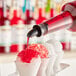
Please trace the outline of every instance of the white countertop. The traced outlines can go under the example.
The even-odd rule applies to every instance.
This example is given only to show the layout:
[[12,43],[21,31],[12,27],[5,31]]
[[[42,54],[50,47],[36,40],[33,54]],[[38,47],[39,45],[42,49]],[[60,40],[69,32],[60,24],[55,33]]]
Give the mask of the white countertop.
[[63,70],[56,75],[59,76],[76,76],[76,58],[70,58],[68,59],[63,59],[63,61],[62,62],[70,65],[69,66],[69,67],[64,70]]

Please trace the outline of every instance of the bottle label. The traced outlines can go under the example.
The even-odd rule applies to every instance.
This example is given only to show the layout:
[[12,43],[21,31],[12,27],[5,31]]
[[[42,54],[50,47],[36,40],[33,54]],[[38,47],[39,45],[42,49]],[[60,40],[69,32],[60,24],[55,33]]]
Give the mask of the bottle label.
[[0,8],[4,7],[3,6],[2,0],[0,0]]
[[5,0],[4,3],[4,17],[7,17],[7,5]]
[[2,27],[1,31],[2,35],[1,33],[2,37],[2,45],[5,46],[10,46],[11,44],[11,40],[12,42],[11,37],[11,30],[10,26],[8,27]]
[[2,43],[2,35],[1,26],[0,29],[0,46]]
[[24,27],[16,26],[18,27],[13,27],[12,33],[13,33],[12,39],[13,37],[13,43],[16,44],[24,44],[27,36],[26,35],[26,28]]

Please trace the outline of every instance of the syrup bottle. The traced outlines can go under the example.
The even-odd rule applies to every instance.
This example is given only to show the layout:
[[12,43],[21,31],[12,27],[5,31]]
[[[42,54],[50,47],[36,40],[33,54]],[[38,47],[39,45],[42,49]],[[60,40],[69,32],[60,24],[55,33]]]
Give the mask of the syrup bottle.
[[4,10],[3,6],[3,2],[4,1],[0,0],[0,26],[3,26],[4,24],[4,15],[3,8]]
[[76,23],[75,25],[76,21],[75,22],[76,18],[75,16],[76,16],[75,10],[76,12],[76,1],[74,1],[69,3],[68,3],[63,6],[62,10],[63,12],[57,16],[42,23],[38,25],[35,25],[31,31],[27,34],[28,37],[37,36],[38,37],[42,35],[44,35],[48,33],[54,32],[58,30],[60,30],[66,28],[72,31],[76,31]]
[[[42,12],[41,11],[42,17],[39,19],[42,19],[42,22],[46,20],[46,8],[45,10],[46,6],[46,2],[48,2],[46,0],[42,0],[41,2],[41,6]],[[48,41],[49,37],[50,39],[49,34],[45,35],[47,36],[40,36],[42,37],[38,38],[40,44],[41,43]],[[50,14],[50,10],[49,8],[49,12]],[[48,12],[47,14],[49,15]],[[47,7],[47,9],[48,9],[48,8]]]
[[25,41],[24,40],[25,36],[24,38],[25,34],[25,30],[24,21],[22,18],[18,19],[17,24],[13,24],[17,26],[12,26],[12,39],[11,52],[17,52],[21,51],[24,47],[23,48]]
[[26,0],[24,0],[24,4],[22,8],[23,13],[25,13],[26,9]]
[[35,21],[39,18],[39,14],[38,11],[39,13],[38,1],[39,0],[35,0],[34,7],[35,7],[34,10],[33,15],[34,13],[33,17],[35,20]]
[[30,16],[30,1],[28,0],[26,0],[26,10],[25,14],[26,18],[25,20],[25,24],[29,25],[30,23],[30,19],[31,21]]
[[3,6],[3,0],[0,0],[0,53],[4,53],[5,51],[5,49],[2,43],[2,26],[4,26],[4,19]]
[[20,51],[24,49],[25,42],[26,36],[25,38],[26,34],[25,28],[26,30],[23,20],[19,20],[18,23],[18,24],[15,29],[16,29],[16,41],[18,45],[18,51]]
[[55,3],[51,0],[50,1],[50,16],[51,18],[54,17],[54,4],[52,3]]
[[19,5],[17,1],[18,0],[14,0],[11,8],[11,13],[13,16],[11,18],[10,23],[11,21],[12,31],[12,44],[10,48],[10,51],[13,52],[18,52],[19,51],[18,46],[18,44],[16,40],[19,40],[15,37],[17,37],[16,34],[17,31],[16,26],[18,26],[18,21],[21,20],[22,20],[21,17],[21,13],[19,11]]
[[5,24],[6,25],[2,26],[2,41],[4,48],[5,53],[10,53],[11,40],[11,28],[9,20],[5,20]]
[[34,14],[35,4],[36,0],[34,0],[32,3],[32,0],[30,0],[30,25],[32,22],[36,23],[35,19],[34,18]]
[[13,17],[12,16],[10,22],[11,20],[11,26],[17,26],[15,25],[19,22],[17,21],[20,20],[20,14],[18,17],[18,9],[19,11],[18,7],[17,0],[14,0],[13,3],[13,7],[11,8]]
[[45,14],[43,13],[42,12],[44,8],[42,8],[42,1],[40,0],[38,2],[39,12],[39,16],[37,20],[36,19],[36,24],[39,24],[45,20],[47,19],[41,14]]
[[50,16],[50,5],[51,7],[50,1],[52,0],[47,0],[45,9],[46,15],[47,20]]

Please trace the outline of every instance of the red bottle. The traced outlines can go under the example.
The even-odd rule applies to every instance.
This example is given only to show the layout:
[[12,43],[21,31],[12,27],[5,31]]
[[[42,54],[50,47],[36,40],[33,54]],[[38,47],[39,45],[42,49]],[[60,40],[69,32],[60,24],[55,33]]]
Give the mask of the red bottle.
[[36,19],[36,24],[39,24],[45,20],[46,20],[46,18],[42,16],[42,8],[39,8],[39,16],[37,20]]
[[31,24],[31,20],[33,20],[33,17],[30,17],[30,10],[28,8],[25,13],[26,19],[25,20],[25,24]]
[[5,47],[0,45],[0,53],[5,53]]
[[17,16],[17,10],[14,10],[13,13],[13,18],[9,21],[11,21],[11,26],[17,25],[18,22],[21,18]]
[[[5,22],[5,24],[2,28],[2,43],[5,49],[5,51],[4,49],[5,53],[9,53],[10,52],[11,40],[11,28],[9,20],[5,20],[4,24]],[[6,37],[6,38],[5,39],[5,37]]]
[[25,43],[24,44],[25,40],[24,42],[25,38],[24,40],[26,33],[25,32],[25,28],[24,21],[22,20],[18,20],[17,26],[11,27],[13,28],[12,31],[13,31],[12,34],[13,35],[12,38],[13,43],[12,44],[10,50],[12,52],[18,52],[22,50],[23,50]]
[[54,9],[52,7],[50,10],[50,17],[54,17]]
[[[3,2],[4,1],[0,0],[0,27],[4,25],[4,21],[3,10]],[[1,38],[2,30],[0,28],[0,53],[4,53],[4,48],[5,50],[4,45],[3,47],[1,40],[2,42],[2,36]]]
[[[11,9],[10,13],[11,11],[10,15],[11,17],[11,13],[13,15],[11,19],[10,18],[11,26],[16,26],[18,24],[18,20],[22,19],[21,18],[21,14],[19,13],[22,13],[18,11],[21,10],[19,8],[17,0],[14,0],[13,3],[13,7],[12,5]],[[19,15],[18,16],[18,14],[19,14]]]
[[29,24],[27,25],[31,24],[31,21],[35,19],[33,17],[32,6],[30,0],[26,0],[26,10],[25,15],[26,19],[25,20],[25,24]]
[[[66,49],[66,51],[70,51],[71,49],[71,43],[69,42],[61,42],[61,43],[63,47],[64,52]],[[68,48],[67,46],[68,44]]]
[[4,24],[4,18],[3,7],[3,2],[4,1],[0,0],[0,26],[3,26]]
[[0,26],[3,26],[4,25],[4,21],[3,10],[4,9],[0,8]]
[[16,36],[17,31],[16,28],[18,25],[19,20],[22,20],[24,23],[24,19],[23,21],[21,17],[21,13],[20,11],[19,13],[20,9],[17,3],[18,3],[17,0],[16,0],[14,1],[13,2],[13,7],[11,8],[13,15],[12,19],[10,20],[11,22],[11,26],[13,26],[12,29],[12,44],[10,48],[10,52],[18,52],[19,51],[19,47],[17,41],[16,43],[17,37],[16,39],[17,35]]

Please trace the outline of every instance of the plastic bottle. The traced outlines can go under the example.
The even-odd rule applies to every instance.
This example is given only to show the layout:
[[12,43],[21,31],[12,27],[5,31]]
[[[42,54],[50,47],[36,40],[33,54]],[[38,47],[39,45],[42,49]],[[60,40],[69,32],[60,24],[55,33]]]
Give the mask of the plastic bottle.
[[45,20],[47,19],[41,14],[45,14],[43,13],[42,2],[41,0],[40,0],[38,2],[38,12],[39,16],[37,20],[36,19],[36,24],[39,24]]
[[3,2],[4,1],[0,0],[0,26],[3,26],[4,24],[4,18],[3,7]]
[[15,39],[18,45],[18,51],[22,51],[25,47],[24,48],[26,37],[27,39],[26,34],[26,30],[27,28],[25,26],[23,21],[21,19],[20,21],[19,19],[18,24],[16,27],[16,39]]
[[26,35],[24,21],[22,20],[18,20],[18,24],[15,26],[13,26],[12,31],[12,36],[13,34],[12,39],[11,52],[16,52],[20,51],[24,48],[25,40],[25,35]]
[[2,40],[3,46],[5,47],[5,51],[4,49],[5,53],[10,53],[11,40],[11,28],[10,23],[7,19],[5,22],[5,26],[2,26]]
[[[13,5],[11,9],[11,12],[10,15],[13,15],[11,16],[10,21],[11,22],[11,26],[16,26],[16,24],[18,23],[18,20],[20,20],[21,18],[20,14],[18,14],[19,8],[17,3],[17,0],[15,0],[13,1]],[[20,13],[20,12],[19,13]]]

